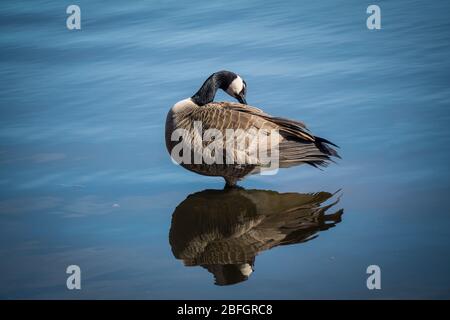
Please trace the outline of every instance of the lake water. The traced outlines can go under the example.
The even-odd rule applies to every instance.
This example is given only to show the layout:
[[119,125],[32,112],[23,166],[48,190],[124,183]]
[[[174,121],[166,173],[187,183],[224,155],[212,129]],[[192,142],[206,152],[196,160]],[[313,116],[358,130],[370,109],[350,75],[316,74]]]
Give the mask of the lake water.
[[[450,144],[450,26],[448,1],[376,1],[381,8],[382,30],[367,30],[366,23],[368,3],[357,1],[227,1],[222,3],[209,1],[75,1],[81,8],[82,30],[69,31],[66,27],[66,1],[21,2],[9,0],[0,2],[0,298],[52,298],[235,299],[450,298],[450,213],[448,208]],[[313,133],[339,144],[342,160],[322,171],[303,166],[282,170],[275,176],[255,176],[245,180],[235,194],[209,189],[223,189],[223,179],[199,176],[172,164],[164,144],[164,123],[167,112],[174,103],[193,94],[210,73],[226,68],[242,75],[248,85],[247,102],[271,114],[305,121]],[[267,218],[266,230],[287,227],[279,222],[283,193],[292,193],[282,209],[298,201],[317,208],[341,199],[324,213],[332,217],[316,219],[300,214],[292,225],[288,236],[252,249],[245,258],[230,258],[232,249],[247,248],[248,225]],[[190,242],[199,239],[204,242],[219,240],[226,249],[214,249],[205,260],[185,258],[197,247]],[[81,267],[82,290],[66,289],[66,267],[73,264]],[[367,290],[367,266],[378,265],[381,269],[381,290]],[[307,194],[318,193],[326,198],[341,190],[325,203]],[[231,100],[223,92],[215,100]]]

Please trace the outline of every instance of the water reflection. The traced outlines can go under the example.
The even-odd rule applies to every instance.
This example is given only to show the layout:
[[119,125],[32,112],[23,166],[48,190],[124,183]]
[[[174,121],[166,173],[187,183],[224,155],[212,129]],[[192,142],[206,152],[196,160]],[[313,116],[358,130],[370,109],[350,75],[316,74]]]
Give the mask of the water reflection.
[[178,205],[173,213],[169,239],[173,254],[178,259],[182,260],[186,266],[201,266],[213,274],[217,285],[228,285],[246,281],[253,271],[256,255],[262,251],[271,249],[280,245],[288,245],[306,242],[316,238],[319,231],[327,230],[341,221],[343,209],[335,210],[330,209],[338,203],[339,197],[334,194],[323,192],[303,194],[299,193],[279,193],[275,191],[259,190],[230,189],[226,190],[206,190],[190,195]]

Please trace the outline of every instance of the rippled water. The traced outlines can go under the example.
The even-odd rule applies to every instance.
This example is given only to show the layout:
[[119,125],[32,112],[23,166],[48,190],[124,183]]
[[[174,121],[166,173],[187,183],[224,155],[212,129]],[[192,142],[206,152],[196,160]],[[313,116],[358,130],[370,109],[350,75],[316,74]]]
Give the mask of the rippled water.
[[[67,3],[55,1],[18,2],[9,0],[0,2],[0,298],[390,298],[450,298],[450,218],[447,197],[449,193],[450,40],[449,3],[445,1],[378,1],[382,11],[382,30],[370,31],[366,28],[366,4],[359,1],[212,2],[124,1],[76,1],[82,12],[82,31],[68,31],[65,25]],[[164,146],[163,131],[167,110],[177,101],[192,95],[208,75],[223,68],[242,74],[248,84],[247,102],[272,114],[303,120],[314,133],[340,144],[343,159],[323,171],[303,166],[280,171],[275,177],[254,176],[244,181],[239,195],[204,189],[222,189],[222,179],[198,176],[172,164]],[[339,213],[327,222],[310,211],[300,211],[294,222],[278,220],[285,207],[271,207],[264,199],[280,200],[285,192],[303,201],[314,193],[339,191],[340,201],[325,213]],[[228,243],[231,237],[239,250],[246,248],[248,237],[257,233],[265,246],[254,250],[245,258],[222,258],[232,251],[211,250],[220,258],[190,260],[199,242],[191,243],[192,239]],[[66,290],[66,266],[78,264],[82,271],[82,290]],[[382,290],[367,290],[366,267],[373,264],[381,266]],[[264,221],[265,231],[284,234],[268,243],[254,221]],[[215,100],[230,99],[221,92]]]

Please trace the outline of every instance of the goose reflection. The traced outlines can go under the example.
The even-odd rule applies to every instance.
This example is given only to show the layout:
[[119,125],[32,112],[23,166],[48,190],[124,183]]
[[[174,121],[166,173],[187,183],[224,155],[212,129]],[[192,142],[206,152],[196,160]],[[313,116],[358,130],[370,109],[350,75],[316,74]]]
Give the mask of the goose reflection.
[[316,237],[318,232],[327,230],[341,221],[342,209],[329,213],[340,199],[334,194],[323,192],[305,194],[297,193],[279,193],[274,191],[258,190],[249,190],[233,188],[222,190],[206,190],[189,195],[185,200],[178,205],[173,213],[169,239],[174,256],[184,262],[185,266],[202,266],[214,275],[216,285],[228,285],[246,281],[253,271],[256,255],[262,251],[271,249],[277,246],[308,242]]

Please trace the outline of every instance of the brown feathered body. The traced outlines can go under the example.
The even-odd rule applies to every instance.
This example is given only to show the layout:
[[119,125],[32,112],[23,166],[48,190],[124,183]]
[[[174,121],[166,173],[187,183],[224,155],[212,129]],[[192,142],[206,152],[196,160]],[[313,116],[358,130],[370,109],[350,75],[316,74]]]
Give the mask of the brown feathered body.
[[[174,105],[167,115],[165,136],[167,149],[172,155],[172,150],[181,140],[183,144],[193,146],[201,144],[203,148],[212,142],[194,138],[196,129],[194,123],[201,123],[201,128],[203,132],[209,129],[216,129],[226,138],[228,129],[232,129],[236,133],[234,137],[236,142],[231,145],[223,144],[224,163],[207,163],[208,158],[200,163],[180,163],[184,168],[202,175],[223,177],[229,186],[235,185],[237,181],[249,175],[260,172],[269,166],[267,157],[272,157],[271,150],[277,150],[278,167],[284,168],[302,164],[308,164],[314,166],[326,166],[335,157],[339,157],[331,142],[322,138],[312,135],[302,122],[272,116],[255,107],[239,103],[223,102],[212,102],[202,106],[198,106],[190,99],[185,99]],[[179,140],[173,141],[172,133],[177,129],[183,129],[188,133]],[[262,152],[255,150],[263,134],[265,137],[267,152]],[[191,147],[191,159],[194,159],[196,151]],[[272,136],[276,134],[276,139]],[[224,158],[228,156],[228,161]]]

